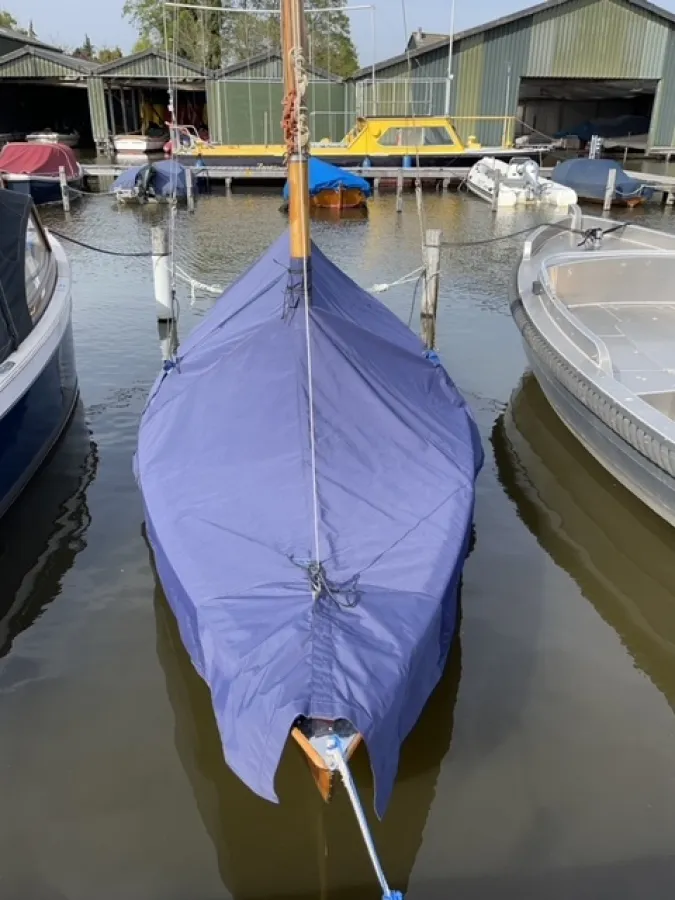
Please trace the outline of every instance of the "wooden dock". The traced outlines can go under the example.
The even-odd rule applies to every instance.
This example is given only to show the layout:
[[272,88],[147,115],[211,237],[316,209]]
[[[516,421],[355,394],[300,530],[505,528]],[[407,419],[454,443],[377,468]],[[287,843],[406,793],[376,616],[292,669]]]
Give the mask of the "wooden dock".
[[[401,178],[408,186],[418,177],[427,187],[431,182],[439,190],[445,191],[465,179],[469,166],[415,167],[349,166],[347,170],[373,181],[377,191],[382,180],[394,185]],[[220,165],[203,167],[195,170],[215,182],[224,182],[228,192],[234,184],[240,185],[248,183],[283,183],[286,179],[286,168],[282,166],[253,166],[249,167]],[[670,206],[675,205],[675,176],[626,170],[627,175],[642,181],[661,193],[663,202]],[[83,163],[82,168],[86,179],[102,177],[116,177],[132,165]],[[541,175],[550,176],[552,167],[541,167]]]

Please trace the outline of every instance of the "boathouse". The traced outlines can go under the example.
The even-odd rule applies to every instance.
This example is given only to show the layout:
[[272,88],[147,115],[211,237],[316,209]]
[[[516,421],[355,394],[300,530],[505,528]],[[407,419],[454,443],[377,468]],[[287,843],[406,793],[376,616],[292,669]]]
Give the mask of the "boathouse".
[[[453,41],[446,35],[430,41],[420,29],[410,40],[407,52],[375,65],[375,103],[379,114],[452,114],[463,137],[473,134],[484,144],[492,144],[532,129],[550,136],[580,121],[627,115],[645,118],[645,149],[658,154],[675,145],[675,15],[645,0],[550,0],[456,34]],[[354,75],[357,112],[367,113],[373,106],[373,72],[369,66]]]

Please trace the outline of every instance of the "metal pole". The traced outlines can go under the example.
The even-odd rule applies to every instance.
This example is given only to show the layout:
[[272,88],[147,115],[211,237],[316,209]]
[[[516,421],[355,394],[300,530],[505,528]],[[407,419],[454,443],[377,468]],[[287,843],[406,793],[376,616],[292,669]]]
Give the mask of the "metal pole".
[[375,62],[376,58],[376,39],[375,16],[375,6],[373,5],[371,9],[372,50],[371,78],[372,82],[372,90],[371,113],[374,118],[377,114],[376,99],[376,66]]
[[452,0],[451,7],[451,19],[448,54],[447,75],[444,112],[446,117],[450,117],[451,93],[451,89],[453,76],[452,72],[453,54],[454,29],[455,9],[455,0]]
[[68,184],[64,165],[59,167],[59,178],[62,198],[63,208],[66,213],[70,208],[70,200]]
[[169,236],[165,227],[160,225],[151,227],[152,259],[156,313],[158,321],[170,321],[175,318],[171,283],[169,258]]
[[505,101],[504,118],[502,136],[502,147],[506,146],[507,130],[507,119],[509,114],[510,104],[510,98],[511,76],[512,66],[510,62],[507,65],[507,75],[506,84]]

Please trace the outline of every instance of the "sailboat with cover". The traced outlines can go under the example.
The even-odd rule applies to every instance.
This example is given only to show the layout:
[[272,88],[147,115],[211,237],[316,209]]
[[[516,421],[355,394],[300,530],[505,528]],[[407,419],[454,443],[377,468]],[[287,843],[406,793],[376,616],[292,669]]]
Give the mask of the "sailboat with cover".
[[286,93],[284,123],[288,151],[289,229],[231,286],[168,362],[153,387],[141,420],[135,466],[158,573],[194,666],[209,687],[227,764],[256,794],[276,802],[275,775],[287,742],[296,743],[306,756],[323,796],[328,800],[336,770],[353,796],[347,761],[357,745],[364,744],[374,773],[376,813],[383,815],[395,782],[400,746],[413,727],[443,671],[456,626],[458,590],[471,535],[476,478],[484,456],[471,412],[438,358],[388,308],[358,286],[310,241],[302,1],[283,0],[281,9]]

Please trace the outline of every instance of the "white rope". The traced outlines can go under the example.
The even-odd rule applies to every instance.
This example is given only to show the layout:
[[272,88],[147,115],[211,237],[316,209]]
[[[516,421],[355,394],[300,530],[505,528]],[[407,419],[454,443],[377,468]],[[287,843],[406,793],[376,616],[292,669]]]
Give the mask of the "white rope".
[[[310,316],[309,306],[310,302],[308,280],[309,276],[307,254],[303,258],[303,272],[304,306],[307,356],[309,420],[310,436],[310,455],[313,503],[314,549],[314,561],[320,563],[319,506],[317,476],[312,354],[311,347]],[[296,85],[297,152],[300,158],[309,139],[309,134],[303,103],[307,85],[307,77],[304,67],[304,56],[301,40],[301,25],[294,14],[292,24],[293,47],[291,51],[291,61],[294,66]],[[306,217],[303,212],[300,218],[303,247],[307,245],[307,232]]]
[[176,264],[175,269],[177,278],[189,285],[190,289],[190,306],[195,307],[197,300],[195,291],[200,290],[213,295],[221,295],[225,289],[217,285],[204,283],[199,281],[191,276],[184,270]]
[[419,276],[425,270],[425,266],[421,266],[409,273],[390,283],[377,283],[368,289],[370,293],[382,293],[391,288],[409,283],[418,280]]
[[341,750],[339,738],[331,736],[327,743],[327,752],[332,769],[339,772],[350,800],[376,876],[382,890],[384,900],[402,900],[402,894],[397,891],[392,891],[389,886],[377,854],[373,839],[348,765]]

